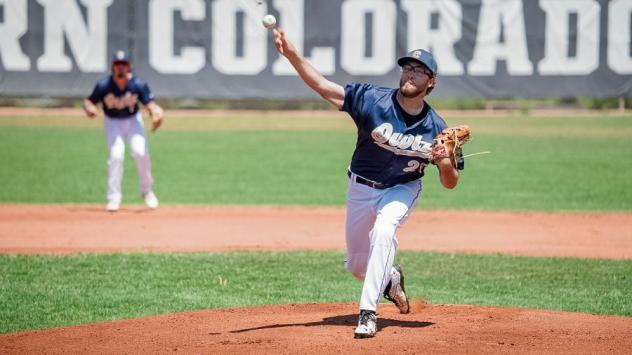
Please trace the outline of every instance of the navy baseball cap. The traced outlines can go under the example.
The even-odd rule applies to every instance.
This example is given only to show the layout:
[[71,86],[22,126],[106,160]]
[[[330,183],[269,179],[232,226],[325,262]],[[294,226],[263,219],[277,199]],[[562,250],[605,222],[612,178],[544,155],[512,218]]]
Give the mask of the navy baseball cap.
[[112,63],[122,62],[129,63],[131,62],[130,58],[129,53],[123,50],[116,50],[112,55]]
[[397,63],[400,66],[411,60],[416,61],[424,65],[436,76],[438,70],[436,61],[431,53],[423,49],[415,49],[410,51],[404,56],[398,59]]

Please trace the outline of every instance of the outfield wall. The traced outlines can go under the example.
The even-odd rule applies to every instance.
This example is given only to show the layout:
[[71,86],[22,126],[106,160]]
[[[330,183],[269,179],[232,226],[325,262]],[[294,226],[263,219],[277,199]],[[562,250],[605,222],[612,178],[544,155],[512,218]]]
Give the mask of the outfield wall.
[[397,84],[399,69],[395,60],[409,48],[426,48],[434,52],[440,67],[439,85],[433,95],[444,97],[498,98],[507,97],[632,97],[632,0],[263,0],[0,0],[0,96],[50,96],[63,97],[86,96],[96,81],[109,70],[109,55],[115,49],[127,49],[132,53],[135,72],[146,79],[159,97],[198,98],[302,98],[315,96],[296,76],[287,62],[275,52],[269,32],[261,26],[260,20],[266,12],[276,15],[288,35],[312,63],[331,80],[344,84],[355,80],[391,86]]

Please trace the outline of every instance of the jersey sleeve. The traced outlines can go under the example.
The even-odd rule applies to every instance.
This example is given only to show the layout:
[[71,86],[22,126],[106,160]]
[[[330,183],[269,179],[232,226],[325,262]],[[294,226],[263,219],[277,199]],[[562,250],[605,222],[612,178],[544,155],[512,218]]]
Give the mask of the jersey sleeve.
[[149,103],[150,102],[155,100],[155,96],[154,95],[151,91],[148,84],[144,81],[139,81],[140,97],[141,102],[145,105]]
[[106,91],[102,82],[100,80],[95,86],[91,94],[88,98],[88,100],[92,102],[94,104],[96,104],[103,100]]
[[365,114],[367,105],[367,101],[371,100],[366,98],[366,94],[373,86],[369,84],[353,83],[345,86],[345,97],[343,105],[340,110],[348,113],[357,123],[361,122],[366,115]]

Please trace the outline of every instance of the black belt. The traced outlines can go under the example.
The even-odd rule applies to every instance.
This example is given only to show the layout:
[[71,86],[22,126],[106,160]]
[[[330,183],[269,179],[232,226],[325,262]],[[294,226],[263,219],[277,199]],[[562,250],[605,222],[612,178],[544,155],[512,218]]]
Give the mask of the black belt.
[[[387,184],[376,182],[369,180],[357,175],[355,175],[355,182],[361,184],[377,189],[384,189],[389,188],[395,186],[395,184]],[[352,176],[351,172],[349,171],[348,170],[347,174],[350,179]]]

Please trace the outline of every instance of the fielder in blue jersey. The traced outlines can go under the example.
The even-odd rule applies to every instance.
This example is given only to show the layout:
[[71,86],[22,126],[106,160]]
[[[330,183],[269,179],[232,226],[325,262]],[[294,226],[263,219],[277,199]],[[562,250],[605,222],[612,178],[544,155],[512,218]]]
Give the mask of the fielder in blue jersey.
[[132,74],[130,58],[127,52],[118,50],[112,56],[111,75],[98,81],[91,95],[84,100],[84,109],[88,117],[93,118],[98,114],[97,103],[102,103],[104,114],[104,127],[109,151],[107,189],[107,201],[106,210],[112,212],[117,211],[120,206],[122,197],[121,188],[125,147],[125,140],[129,144],[132,155],[135,159],[139,177],[140,191],[148,208],[154,209],[158,207],[158,200],[153,191],[153,177],[151,171],[151,163],[148,144],[141,114],[139,107],[139,102],[143,104],[150,114],[152,121],[152,131],[156,131],[162,123],[163,117],[163,109],[155,103],[154,96],[146,82]]
[[411,51],[397,61],[402,69],[398,89],[353,83],[344,87],[326,79],[301,55],[287,38],[280,27],[273,30],[277,51],[286,57],[305,83],[329,102],[352,117],[358,129],[358,136],[348,173],[345,268],[363,283],[359,307],[359,320],[354,332],[356,338],[371,338],[377,333],[377,306],[382,295],[396,305],[401,313],[410,313],[410,303],[404,287],[404,275],[402,269],[393,263],[398,241],[395,233],[415,207],[423,187],[421,178],[427,165],[433,164],[438,167],[440,182],[445,188],[452,189],[457,185],[459,173],[449,158],[431,158],[441,156],[432,145],[434,138],[447,126],[443,119],[425,102],[425,97],[435,88],[437,77],[437,65],[431,53],[421,49]]

